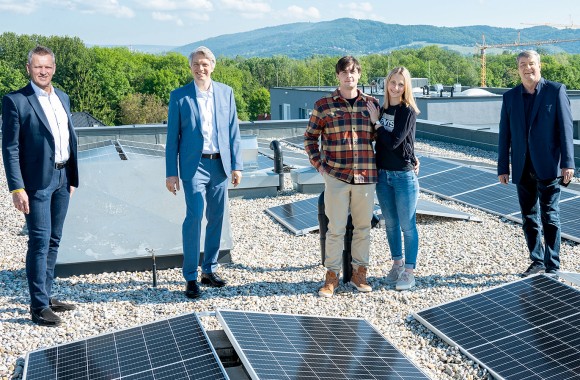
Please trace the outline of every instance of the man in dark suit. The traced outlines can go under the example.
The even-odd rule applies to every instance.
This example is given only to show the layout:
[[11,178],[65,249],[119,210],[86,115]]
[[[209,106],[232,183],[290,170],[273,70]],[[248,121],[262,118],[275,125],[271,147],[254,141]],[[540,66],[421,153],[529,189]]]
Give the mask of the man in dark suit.
[[29,233],[28,248],[26,258],[26,271],[31,301],[30,309],[32,321],[40,325],[55,326],[60,324],[61,320],[54,312],[74,310],[75,306],[52,297],[52,287],[57,254],[70,197],[74,188],[78,187],[77,148],[77,138],[72,124],[69,97],[62,91],[53,87],[51,83],[56,67],[54,54],[49,48],[38,46],[29,52],[26,68],[32,82],[20,90],[5,95],[2,100],[2,151],[8,186],[12,194],[14,206],[24,213]]
[[194,81],[171,92],[169,104],[166,151],[166,188],[174,194],[180,189],[179,178],[181,178],[185,193],[186,207],[186,215],[182,229],[184,259],[183,264],[183,274],[187,284],[185,293],[188,298],[197,298],[202,294],[197,283],[200,248],[201,225],[205,206],[206,226],[201,282],[214,287],[221,287],[227,284],[216,272],[225,204],[227,200],[228,177],[235,187],[240,183],[243,169],[240,142],[240,134],[233,91],[229,86],[212,80],[211,76],[216,64],[215,56],[208,48],[201,46],[189,55],[189,62]]
[[[540,55],[530,49],[519,54],[517,58],[518,70],[522,83],[504,94],[500,121],[498,155],[498,179],[503,184],[507,184],[510,176],[509,165],[511,156],[512,172],[512,182],[516,185],[522,216],[524,233],[530,254],[531,264],[522,276],[544,272],[554,274],[559,270],[560,232],[559,206],[560,194],[560,181],[566,185],[574,176],[573,126],[570,102],[563,84],[547,80],[541,77]],[[544,241],[542,245],[542,230]]]

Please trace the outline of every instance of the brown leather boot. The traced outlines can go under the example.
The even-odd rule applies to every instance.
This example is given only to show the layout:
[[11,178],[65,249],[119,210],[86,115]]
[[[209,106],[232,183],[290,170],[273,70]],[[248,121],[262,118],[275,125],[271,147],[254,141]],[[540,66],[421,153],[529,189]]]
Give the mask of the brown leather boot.
[[366,276],[367,272],[367,268],[363,266],[359,266],[356,270],[353,265],[353,271],[350,283],[353,286],[360,292],[372,292],[372,287],[367,283]]
[[320,288],[319,292],[319,296],[324,297],[329,297],[333,296],[335,290],[338,286],[339,285],[339,281],[338,277],[336,273],[330,270],[329,269],[326,273],[325,281],[324,286]]

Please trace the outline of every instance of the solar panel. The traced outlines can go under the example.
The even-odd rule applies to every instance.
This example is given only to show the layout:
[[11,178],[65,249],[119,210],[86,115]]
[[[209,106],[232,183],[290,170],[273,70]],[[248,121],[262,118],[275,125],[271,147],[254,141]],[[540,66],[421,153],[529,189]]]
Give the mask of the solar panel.
[[420,162],[419,179],[435,174],[458,168],[460,165],[442,160],[424,156],[419,157]]
[[266,209],[266,212],[296,235],[304,235],[319,228],[318,215],[318,197],[314,197],[308,199],[278,206],[273,207]]
[[470,214],[457,210],[451,208],[440,204],[423,199],[419,199],[417,205],[416,214],[427,215],[461,219],[475,221],[480,221],[480,219]]
[[193,313],[83,340],[31,352],[27,354],[23,376],[23,379],[84,379],[88,380],[107,379],[166,379],[170,380],[189,379],[229,379],[198,319],[197,314]]
[[[307,199],[269,208],[266,212],[296,235],[300,236],[319,229],[318,212],[318,197],[315,197]],[[423,199],[419,199],[417,207],[417,214],[437,216],[462,219],[475,221],[479,221],[479,219],[469,214]],[[381,214],[380,207],[375,205],[374,211],[377,216]]]
[[419,178],[419,184],[422,189],[426,189],[430,192],[439,194],[450,197],[485,186],[490,184],[497,183],[497,176],[489,172],[467,167],[457,167],[457,168],[425,177]]
[[216,315],[251,378],[264,380],[269,379],[281,380],[302,379],[427,379],[429,378],[400,352],[371,325],[365,319],[294,315],[288,314],[274,314],[227,310],[217,310]]
[[580,379],[580,291],[546,275],[536,275],[524,279],[438,306],[427,309],[414,314],[415,318],[451,345],[458,346],[461,351],[487,369],[496,379]]

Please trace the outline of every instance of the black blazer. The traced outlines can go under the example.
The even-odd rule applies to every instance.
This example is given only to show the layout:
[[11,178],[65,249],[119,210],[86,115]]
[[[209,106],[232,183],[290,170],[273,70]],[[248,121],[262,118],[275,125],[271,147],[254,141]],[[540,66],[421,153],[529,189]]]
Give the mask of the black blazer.
[[521,84],[506,92],[503,97],[499,130],[498,159],[498,175],[509,174],[510,152],[511,148],[512,182],[516,184],[520,182],[525,163],[526,151],[529,143],[530,157],[538,179],[545,180],[553,179],[560,175],[560,168],[574,168],[573,125],[570,102],[566,93],[566,87],[562,84],[541,78],[536,88],[537,92],[530,119],[531,127],[528,135],[525,123],[524,105],[522,94],[525,90]]
[[[43,189],[49,186],[52,176],[55,163],[55,142],[47,118],[30,83],[23,88],[5,95],[2,100],[2,154],[8,185],[10,191],[21,188],[31,191]],[[61,101],[68,117],[70,157],[68,163],[70,186],[78,187],[77,144],[77,137],[73,127],[70,109],[70,98],[63,92],[55,88],[55,92]]]

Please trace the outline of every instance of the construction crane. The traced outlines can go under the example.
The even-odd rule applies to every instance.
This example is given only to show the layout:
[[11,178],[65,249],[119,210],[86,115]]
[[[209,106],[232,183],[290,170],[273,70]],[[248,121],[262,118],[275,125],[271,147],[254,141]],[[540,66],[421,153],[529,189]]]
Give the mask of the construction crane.
[[580,38],[572,39],[549,40],[545,40],[525,42],[520,42],[520,34],[518,31],[518,38],[515,42],[511,43],[495,44],[488,45],[485,41],[485,37],[482,33],[482,44],[476,44],[477,48],[480,50],[481,58],[481,87],[486,87],[486,49],[491,48],[498,48],[513,47],[535,45],[558,44],[556,43],[573,42],[580,41]]

